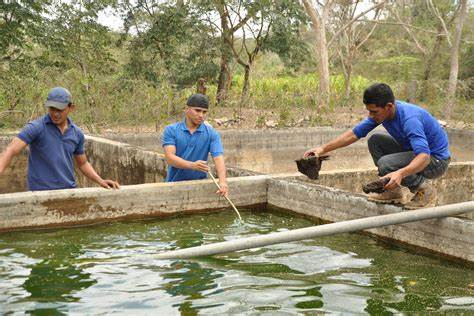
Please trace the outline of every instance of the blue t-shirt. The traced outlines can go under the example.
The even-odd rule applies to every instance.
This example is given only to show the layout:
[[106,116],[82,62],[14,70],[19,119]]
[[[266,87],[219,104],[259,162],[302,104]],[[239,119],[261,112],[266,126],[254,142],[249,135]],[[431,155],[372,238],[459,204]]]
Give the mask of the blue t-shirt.
[[[200,160],[207,161],[209,153],[215,158],[223,154],[224,152],[220,137],[216,130],[206,123],[200,125],[192,135],[187,127],[184,119],[183,121],[175,123],[166,127],[163,134],[162,141],[162,146],[172,145],[176,147],[176,156],[188,161],[195,161]],[[207,177],[205,172],[187,169],[180,169],[172,166],[168,166],[166,182],[172,182],[190,180],[203,179]]]
[[24,128],[17,136],[22,140],[29,145],[30,152],[28,160],[28,187],[30,191],[76,188],[76,181],[74,175],[74,170],[73,155],[79,155],[84,153],[84,135],[80,128],[78,127],[68,118],[68,127],[63,135],[57,126],[52,121],[48,114],[40,118],[27,124]]
[[[425,153],[433,156],[438,159],[446,159],[450,157],[448,138],[446,133],[436,119],[428,112],[424,109],[415,105],[397,100],[395,101],[396,109],[394,118],[390,120],[385,120],[382,124],[388,132],[402,147],[405,151],[412,151],[416,154]],[[354,127],[353,132],[359,139],[364,137],[378,125],[376,121],[370,118],[369,117]]]

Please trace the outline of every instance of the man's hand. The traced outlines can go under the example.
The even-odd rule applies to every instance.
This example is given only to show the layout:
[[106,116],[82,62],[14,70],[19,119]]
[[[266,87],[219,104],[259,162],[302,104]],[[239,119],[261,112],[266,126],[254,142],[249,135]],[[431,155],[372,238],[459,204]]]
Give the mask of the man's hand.
[[388,178],[390,179],[388,183],[384,186],[384,189],[389,190],[391,190],[401,186],[401,182],[403,179],[403,174],[401,170],[397,170],[397,171],[392,172],[382,177],[382,179],[384,178]]
[[206,161],[198,160],[194,162],[191,162],[191,169],[194,170],[205,172],[207,172],[210,170],[208,166]]
[[316,147],[311,149],[310,149],[306,151],[303,155],[303,157],[307,157],[312,156],[320,157],[324,152],[324,150],[320,147]]
[[216,191],[217,194],[223,197],[229,196],[228,195],[228,186],[226,182],[219,181],[219,185],[220,189]]
[[119,183],[115,181],[106,179],[108,180],[104,180],[98,184],[102,185],[100,186],[107,189],[119,189],[120,187]]

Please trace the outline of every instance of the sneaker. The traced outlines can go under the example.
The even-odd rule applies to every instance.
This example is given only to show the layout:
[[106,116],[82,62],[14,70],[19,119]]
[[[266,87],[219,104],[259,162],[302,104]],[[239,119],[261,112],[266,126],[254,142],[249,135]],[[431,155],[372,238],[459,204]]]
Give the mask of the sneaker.
[[390,190],[386,190],[381,193],[370,193],[368,196],[368,200],[375,202],[382,203],[401,203],[403,198],[403,196],[402,191],[400,187],[398,187]]
[[410,201],[406,203],[405,208],[413,210],[416,209],[429,207],[433,207],[436,205],[436,201],[437,197],[436,192],[431,185],[426,182],[419,186],[414,193],[414,195]]

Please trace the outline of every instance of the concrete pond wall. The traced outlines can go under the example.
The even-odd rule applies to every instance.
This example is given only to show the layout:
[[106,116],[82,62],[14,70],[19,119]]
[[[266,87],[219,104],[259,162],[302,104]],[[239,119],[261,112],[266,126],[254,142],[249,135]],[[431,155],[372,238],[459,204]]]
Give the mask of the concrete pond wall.
[[[90,136],[86,136],[85,148],[85,152],[90,162],[97,172],[104,178],[117,180],[122,184],[126,185],[148,183],[163,182],[166,175],[166,163],[162,155],[152,151],[144,150],[138,147],[102,138]],[[14,158],[11,165],[0,178],[0,193],[22,192],[27,191],[26,177],[27,173],[28,148],[18,156]],[[76,169],[76,176],[78,183],[78,187],[98,186],[86,178]],[[0,136],[0,151],[4,150],[13,137],[13,135]]]
[[[26,173],[27,151],[21,154],[0,178],[0,213],[0,232],[20,230],[85,225],[134,218],[173,216],[190,213],[217,211],[228,208],[227,202],[215,195],[215,185],[211,180],[189,181],[178,183],[162,183],[166,173],[166,164],[161,153],[158,134],[143,135],[114,135],[112,140],[103,137],[87,136],[86,152],[92,165],[103,177],[117,180],[123,185],[121,190],[107,190],[95,187],[78,174],[79,189],[38,192],[26,192]],[[341,133],[343,129],[314,128],[308,129],[250,131],[222,131],[232,201],[239,207],[265,207],[281,209],[294,213],[331,222],[404,211],[401,206],[376,204],[367,200],[361,192],[362,184],[375,180],[377,174],[367,150],[365,141],[358,142],[345,150],[338,151],[324,164],[319,179],[313,181],[298,173],[294,162],[306,149],[326,142]],[[474,228],[473,213],[463,216],[387,227],[366,231],[379,237],[465,261],[474,262]],[[453,161],[446,175],[433,183],[438,189],[438,204],[447,204],[473,200],[473,170],[474,132],[449,130]],[[4,149],[14,135],[0,136],[0,150]]]
[[[215,187],[212,180],[202,180],[173,183],[160,183],[124,186],[119,190],[107,190],[100,188],[87,188],[51,191],[15,193],[0,195],[0,232],[31,229],[68,227],[109,222],[116,220],[177,216],[191,213],[208,212],[228,209],[227,201],[215,195]],[[313,183],[277,176],[259,175],[234,178],[229,178],[230,196],[237,207],[258,207],[261,211],[265,207],[283,209],[292,213],[330,222],[334,222],[400,212],[404,211],[400,206],[379,204],[369,201],[361,194]],[[393,242],[402,243],[454,259],[474,263],[474,221],[464,218],[451,217],[379,228],[366,231],[366,232]]]
[[[299,214],[307,217],[321,219],[328,222],[338,222],[355,219],[388,214],[406,211],[401,206],[395,205],[375,203],[367,200],[365,196],[342,190],[311,183],[293,180],[272,179],[269,185],[268,194],[268,205],[290,211],[295,214]],[[364,232],[395,243],[411,248],[437,254],[447,258],[474,263],[474,220],[456,217],[447,217],[440,219],[428,220],[417,222],[387,226],[379,228],[366,230]]]
[[[277,130],[270,129],[266,130],[225,130],[219,131],[224,145],[226,163],[230,166],[237,167],[262,173],[271,174],[297,171],[294,160],[299,159],[306,150],[327,142],[348,129],[333,128],[294,128]],[[366,137],[348,147],[337,150],[331,154],[331,159],[324,163],[324,170],[349,169],[359,169],[370,168],[374,165],[367,148]],[[447,129],[453,162],[474,161],[474,131]],[[157,133],[146,134],[104,135],[104,137],[137,146],[145,149],[162,153],[160,141],[161,135]],[[383,132],[383,128],[378,128],[376,132]]]
[[[474,162],[459,162],[457,163],[451,163],[446,173],[440,178],[431,181],[437,192],[437,205],[443,205],[474,200],[474,185],[473,181],[474,175]],[[376,168],[362,170],[348,170],[326,171],[321,172],[318,180],[312,180],[300,174],[288,177],[287,179],[296,180],[308,183],[321,185],[359,194],[363,194],[362,185],[373,181],[378,178],[378,174]],[[407,202],[412,195],[407,188],[401,188],[404,195],[404,202]],[[469,215],[474,219],[474,213]]]
[[[6,169],[2,175],[0,175],[0,194],[7,193],[27,191],[26,183],[27,169],[28,153],[28,149],[23,151],[20,155],[12,160],[10,167]],[[0,153],[4,150],[10,142],[14,135],[6,135],[4,136],[0,136]]]

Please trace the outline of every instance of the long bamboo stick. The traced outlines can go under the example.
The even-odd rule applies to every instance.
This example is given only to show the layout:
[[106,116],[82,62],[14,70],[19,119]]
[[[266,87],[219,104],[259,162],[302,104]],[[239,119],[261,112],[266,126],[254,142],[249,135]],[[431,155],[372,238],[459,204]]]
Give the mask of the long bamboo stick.
[[[239,212],[232,201],[227,197],[229,196],[224,196],[229,203],[237,214],[240,221],[242,221],[242,219]],[[221,188],[217,181],[213,175],[209,170],[208,173],[220,191]]]

